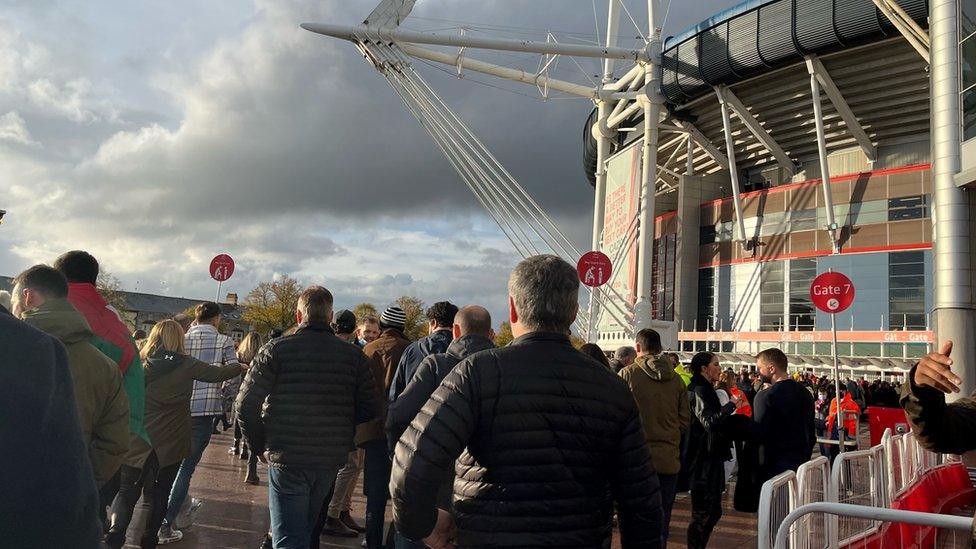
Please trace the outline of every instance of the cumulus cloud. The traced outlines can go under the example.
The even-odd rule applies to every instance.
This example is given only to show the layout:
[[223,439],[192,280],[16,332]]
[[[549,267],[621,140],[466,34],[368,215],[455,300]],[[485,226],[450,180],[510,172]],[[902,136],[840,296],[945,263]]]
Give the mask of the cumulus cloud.
[[5,140],[11,142],[34,147],[39,146],[41,144],[32,138],[24,120],[17,111],[10,111],[0,117],[0,140]]
[[[285,273],[335,288],[338,300],[388,302],[407,292],[428,300],[495,303],[494,314],[503,312],[506,276],[517,258],[420,127],[377,73],[367,65],[351,44],[308,33],[297,26],[304,20],[357,24],[374,3],[294,0],[256,0],[252,5],[216,1],[204,7],[185,0],[154,9],[133,4],[141,19],[159,20],[139,33],[125,13],[107,14],[96,4],[71,7],[49,0],[43,10],[26,1],[0,7],[0,113],[0,207],[11,211],[0,233],[0,273],[11,274],[33,262],[48,261],[66,249],[88,248],[129,287],[180,295],[207,296],[214,290],[205,269],[214,253],[232,253],[240,266],[226,289],[244,294],[257,282]],[[479,85],[473,74],[460,81],[417,63],[428,80],[577,243],[587,242],[592,197],[580,166],[579,138],[590,103],[577,100],[541,101]],[[511,0],[503,10],[495,3],[423,0],[414,11],[413,29],[449,25],[429,18],[463,19],[503,25],[591,30],[591,10],[551,10],[556,1]],[[538,59],[473,52],[471,56],[531,67]],[[554,76],[585,81],[585,76],[566,60]],[[219,25],[192,21],[197,10],[205,10]],[[674,6],[671,19],[686,16],[690,9]],[[703,16],[722,6],[698,7]],[[592,73],[596,63],[583,64]]]

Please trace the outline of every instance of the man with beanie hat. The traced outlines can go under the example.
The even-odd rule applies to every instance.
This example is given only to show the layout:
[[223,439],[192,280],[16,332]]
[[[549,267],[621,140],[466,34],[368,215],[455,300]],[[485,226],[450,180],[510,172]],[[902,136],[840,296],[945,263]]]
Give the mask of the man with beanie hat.
[[[364,490],[366,497],[366,548],[377,549],[383,547],[383,534],[385,518],[385,510],[389,497],[389,484],[392,465],[387,446],[384,428],[386,417],[386,399],[381,397],[382,404],[380,418],[357,426],[355,443],[365,451],[364,481]],[[404,352],[411,343],[404,334],[406,314],[400,307],[392,306],[384,310],[380,318],[381,334],[377,339],[366,345],[363,350],[367,358],[367,363],[374,375],[382,396],[388,395],[395,370]]]
[[458,312],[458,307],[447,301],[442,301],[436,303],[426,310],[425,315],[429,321],[428,330],[429,335],[414,342],[406,349],[398,364],[388,395],[390,403],[394,402],[403,391],[412,379],[417,368],[423,359],[432,354],[438,354],[446,352],[453,339],[452,329],[455,316]]

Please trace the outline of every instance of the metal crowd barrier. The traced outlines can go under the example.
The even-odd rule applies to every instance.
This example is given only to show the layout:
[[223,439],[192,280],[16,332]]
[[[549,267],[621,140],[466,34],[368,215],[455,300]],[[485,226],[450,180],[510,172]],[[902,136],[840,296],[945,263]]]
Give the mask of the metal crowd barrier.
[[758,528],[758,549],[769,549],[773,546],[797,549],[823,549],[864,543],[880,532],[884,521],[926,525],[953,530],[969,530],[973,525],[973,518],[895,510],[889,508],[894,501],[932,469],[959,460],[958,456],[945,456],[928,451],[918,445],[912,432],[894,436],[888,428],[879,444],[871,448],[837,455],[832,469],[826,457],[820,456],[802,465],[796,472],[786,472],[766,482],[760,492]]

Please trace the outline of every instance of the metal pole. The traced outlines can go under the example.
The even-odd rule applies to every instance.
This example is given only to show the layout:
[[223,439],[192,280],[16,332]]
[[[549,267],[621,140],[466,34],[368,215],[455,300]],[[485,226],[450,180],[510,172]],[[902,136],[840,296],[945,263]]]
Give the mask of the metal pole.
[[[606,163],[610,153],[610,138],[614,132],[608,128],[607,123],[609,112],[609,106],[607,100],[600,100],[597,105],[598,111],[597,120],[591,131],[597,142],[597,159],[592,242],[592,250],[600,250],[602,245],[602,234],[604,230],[606,199],[607,170]],[[596,342],[599,337],[599,328],[597,321],[599,317],[600,289],[595,287],[591,294],[589,306],[588,342]],[[616,0],[611,0],[609,4],[607,36],[606,43],[608,47],[615,46],[619,19],[619,11]],[[602,86],[610,84],[613,78],[614,61],[606,58],[603,65]]]
[[660,90],[661,66],[661,44],[660,33],[656,23],[654,0],[648,0],[648,14],[649,42],[647,50],[649,61],[645,66],[645,85],[642,99],[644,111],[644,134],[642,164],[641,208],[639,226],[638,257],[637,300],[635,305],[634,332],[650,326],[652,320],[651,301],[653,266],[652,254],[654,234],[655,200],[655,186],[656,182],[660,116],[664,100]]
[[833,372],[835,379],[835,398],[837,403],[836,422],[836,426],[840,453],[844,453],[844,441],[845,437],[842,432],[843,421],[843,412],[840,393],[840,376],[837,354],[837,336],[835,314],[831,312],[830,316],[831,320],[832,344],[833,366]]
[[621,59],[642,62],[647,62],[651,54],[646,50],[561,43],[506,39],[485,38],[466,35],[428,33],[411,31],[396,27],[377,27],[353,26],[313,23],[301,23],[301,28],[316,33],[356,42],[367,40],[379,43],[389,42],[437,45],[544,54],[568,55],[572,56]]
[[694,160],[694,149],[695,147],[694,138],[689,132],[687,144],[686,161],[686,168],[685,175],[695,175]]
[[815,73],[810,69],[810,82],[816,130],[824,200],[827,217],[827,229],[831,236],[833,254],[839,253],[839,244],[837,236],[837,226],[835,218],[830,183],[830,178],[827,154],[819,83]]
[[726,153],[728,158],[733,202],[736,218],[736,223],[735,227],[738,231],[738,240],[747,248],[744,221],[740,195],[741,195],[735,156],[734,142],[731,131],[731,122],[729,108],[726,103],[725,98],[721,90],[716,90],[722,113],[723,127],[726,146]]
[[217,291],[216,294],[215,303],[219,303],[220,301],[221,289],[222,285],[222,281],[218,281]]
[[934,314],[937,339],[935,347],[947,340],[953,340],[954,373],[961,378],[960,392],[947,395],[948,400],[969,396],[976,388],[976,372],[972,368],[976,355],[976,324],[974,318],[973,274],[971,266],[971,234],[970,204],[966,191],[956,186],[954,176],[960,169],[960,117],[957,0],[931,0],[930,5],[931,68],[930,79],[931,101],[931,130],[933,197]]

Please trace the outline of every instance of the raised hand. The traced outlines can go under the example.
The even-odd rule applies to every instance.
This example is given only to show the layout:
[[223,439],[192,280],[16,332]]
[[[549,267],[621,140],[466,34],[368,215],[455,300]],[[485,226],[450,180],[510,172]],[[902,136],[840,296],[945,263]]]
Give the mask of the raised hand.
[[960,392],[959,385],[962,380],[952,372],[950,368],[953,362],[950,356],[953,345],[952,341],[946,341],[938,353],[930,353],[921,359],[915,369],[914,381],[917,386],[934,388],[945,393]]

